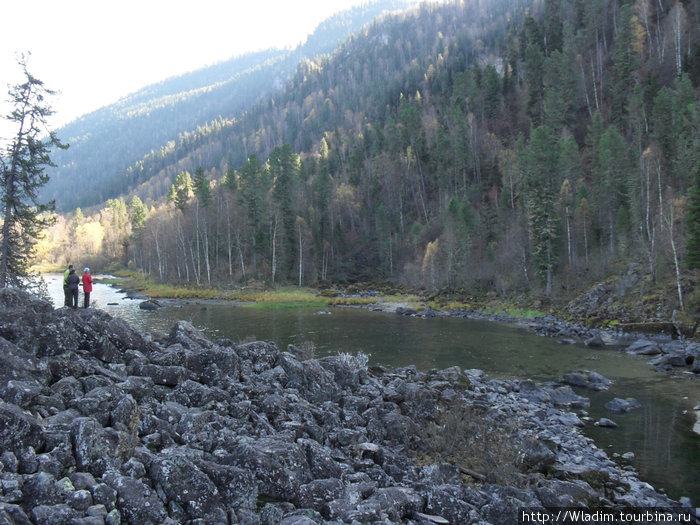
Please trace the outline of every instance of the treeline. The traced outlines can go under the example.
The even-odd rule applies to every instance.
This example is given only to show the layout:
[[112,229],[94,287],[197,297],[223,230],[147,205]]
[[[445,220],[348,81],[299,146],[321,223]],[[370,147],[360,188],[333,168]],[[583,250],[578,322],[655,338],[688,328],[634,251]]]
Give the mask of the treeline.
[[284,92],[254,107],[237,121],[223,122],[214,132],[198,134],[189,149],[170,148],[158,157],[169,160],[154,172],[148,162],[139,167],[144,185],[168,194],[167,202],[153,200],[143,214],[132,200],[124,213],[143,215],[122,240],[129,263],[163,281],[218,286],[249,280],[302,283],[383,279],[436,289],[488,289],[504,294],[541,288],[547,294],[602,278],[632,260],[642,262],[652,282],[673,278],[682,304],[682,277],[687,266],[698,266],[698,208],[700,116],[698,110],[700,76],[699,7],[695,2],[587,0],[528,2],[520,0],[423,5],[418,11],[380,21],[338,48],[334,55],[303,63]]

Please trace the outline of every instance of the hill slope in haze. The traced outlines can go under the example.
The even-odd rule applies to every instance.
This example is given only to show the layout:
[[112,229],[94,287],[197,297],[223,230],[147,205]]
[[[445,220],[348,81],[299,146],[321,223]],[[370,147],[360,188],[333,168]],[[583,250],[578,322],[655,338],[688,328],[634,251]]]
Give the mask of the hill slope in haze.
[[146,87],[108,106],[86,115],[57,131],[62,140],[71,144],[68,150],[55,152],[52,157],[58,168],[47,170],[50,180],[42,192],[43,199],[55,199],[60,212],[82,207],[93,206],[132,190],[125,175],[127,169],[152,151],[158,151],[180,136],[212,121],[233,118],[269,94],[283,87],[295,70],[300,60],[331,52],[344,39],[383,12],[406,7],[411,0],[381,0],[334,15],[320,25],[305,43],[292,50],[270,49],[241,56]]

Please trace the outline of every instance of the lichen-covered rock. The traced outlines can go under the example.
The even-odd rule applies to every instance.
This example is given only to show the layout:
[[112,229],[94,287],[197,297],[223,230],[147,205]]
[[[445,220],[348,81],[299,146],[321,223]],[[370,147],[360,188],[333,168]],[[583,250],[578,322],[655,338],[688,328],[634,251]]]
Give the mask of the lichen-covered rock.
[[154,458],[149,467],[149,474],[157,490],[169,496],[167,503],[174,502],[183,509],[188,520],[202,519],[206,523],[227,523],[226,513],[222,499],[216,486],[205,473],[186,457],[176,452],[172,454],[165,453],[162,457]]
[[13,452],[17,455],[31,448],[35,450],[40,449],[44,443],[44,438],[42,426],[37,419],[21,410],[22,409],[13,403],[0,402],[0,450]]

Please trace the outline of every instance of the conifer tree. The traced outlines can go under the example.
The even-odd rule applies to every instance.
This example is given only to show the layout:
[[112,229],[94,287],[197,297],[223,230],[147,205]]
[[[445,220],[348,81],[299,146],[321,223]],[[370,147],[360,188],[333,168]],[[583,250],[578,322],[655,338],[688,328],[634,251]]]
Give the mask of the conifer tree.
[[549,127],[541,126],[533,130],[528,149],[524,152],[522,161],[527,190],[527,201],[535,262],[538,273],[545,283],[547,296],[551,294],[553,273],[557,258],[555,251],[554,242],[557,236],[559,220],[557,210],[557,201],[560,184],[558,178],[558,168],[559,162],[556,142]]
[[284,255],[284,264],[281,272],[283,276],[292,268],[295,258],[296,241],[294,227],[296,217],[294,210],[295,189],[300,168],[300,159],[289,144],[285,144],[276,148],[272,151],[268,160],[268,165],[271,178],[273,182],[272,195],[279,208],[282,222],[282,232]]
[[167,198],[168,202],[174,203],[177,208],[184,212],[192,193],[193,187],[191,176],[189,172],[183,171],[177,175],[174,183],[170,187]]
[[18,61],[25,78],[24,82],[10,87],[9,92],[12,111],[4,118],[16,129],[16,133],[0,156],[0,207],[2,226],[0,233],[0,288],[36,283],[36,279],[31,274],[30,268],[35,244],[42,235],[42,231],[53,222],[54,202],[43,204],[38,202],[38,191],[48,180],[48,176],[44,171],[46,166],[53,166],[50,157],[51,147],[67,148],[48,127],[47,120],[54,112],[45,100],[54,92],[46,88],[43,82],[29,73],[25,56]]

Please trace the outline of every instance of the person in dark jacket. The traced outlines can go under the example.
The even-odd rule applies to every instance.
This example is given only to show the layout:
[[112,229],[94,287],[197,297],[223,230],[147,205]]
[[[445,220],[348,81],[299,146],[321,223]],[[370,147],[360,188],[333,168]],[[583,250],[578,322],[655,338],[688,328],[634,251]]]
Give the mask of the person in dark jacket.
[[73,265],[71,263],[65,271],[63,277],[64,304],[64,306],[70,306],[71,296],[68,289],[67,280],[71,270],[73,269]]
[[92,291],[92,287],[93,281],[92,277],[89,272],[89,268],[86,267],[82,276],[82,281],[84,296],[84,308],[88,308],[90,303],[90,295]]
[[80,280],[79,276],[75,272],[75,270],[71,268],[69,271],[69,274],[66,279],[66,283],[69,296],[70,304],[68,305],[77,310],[78,304],[79,286]]

